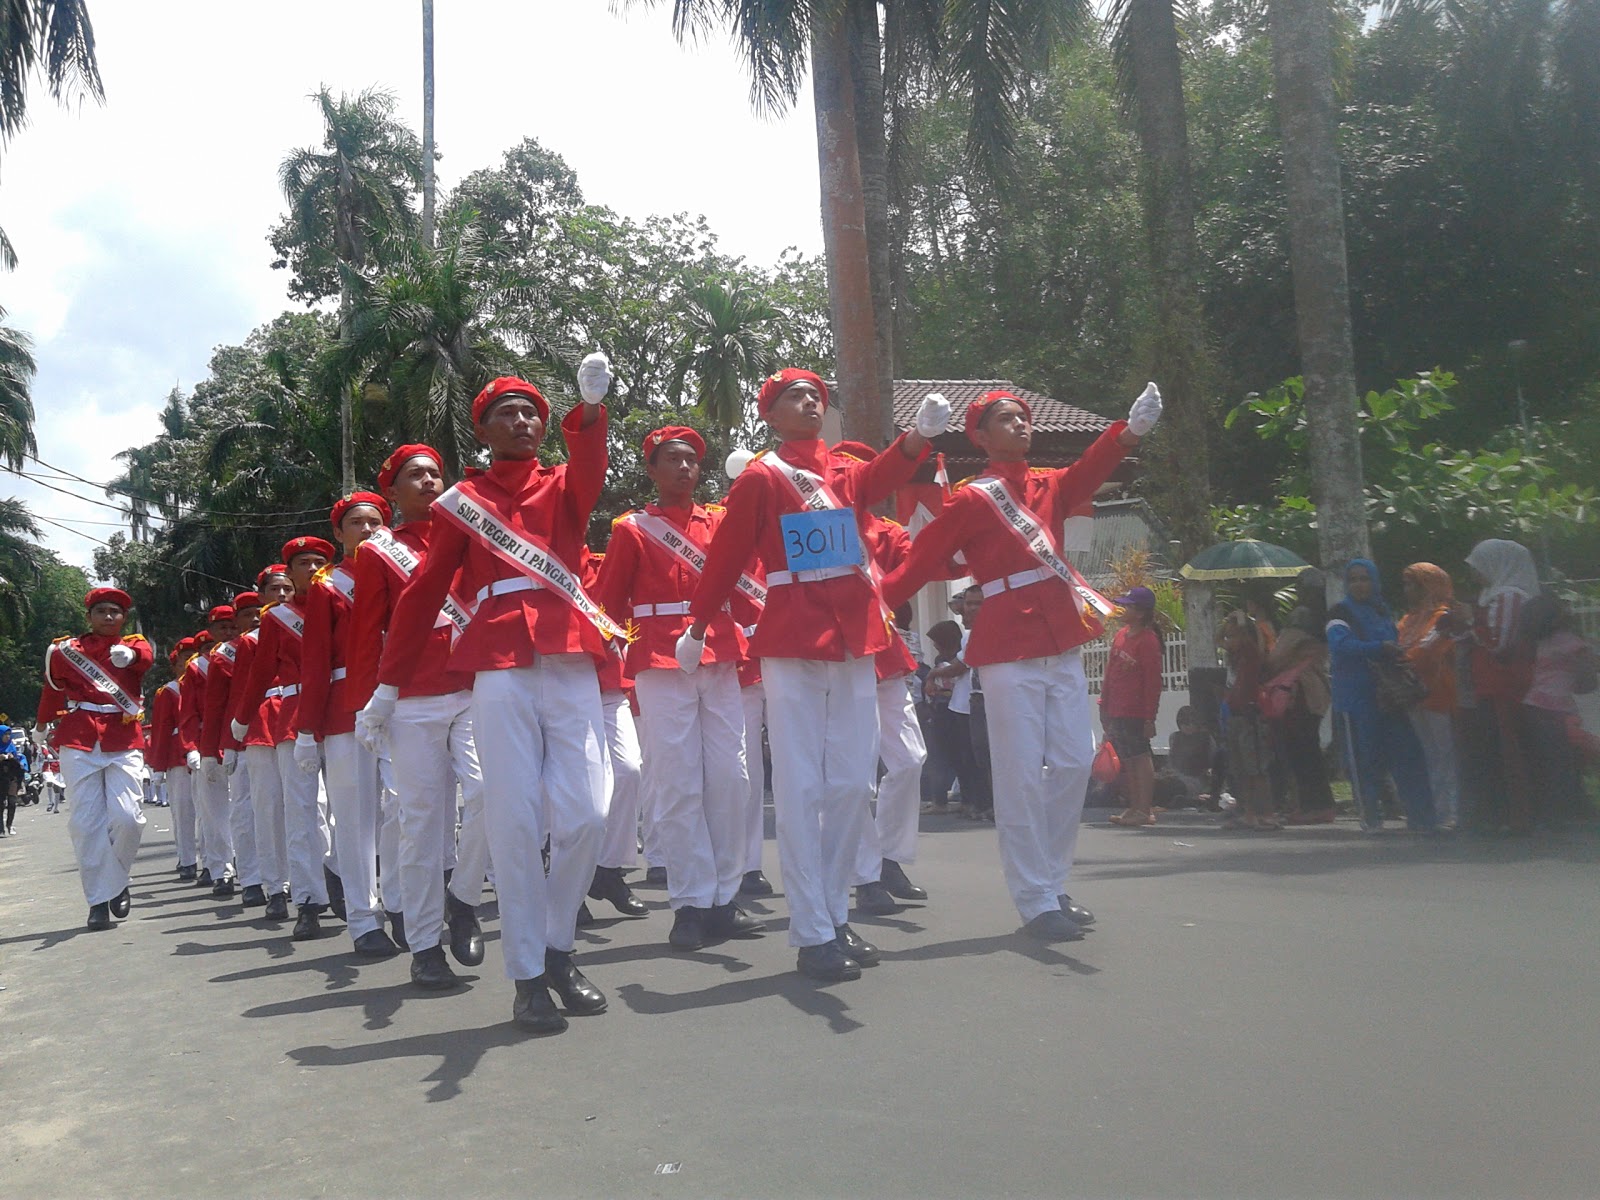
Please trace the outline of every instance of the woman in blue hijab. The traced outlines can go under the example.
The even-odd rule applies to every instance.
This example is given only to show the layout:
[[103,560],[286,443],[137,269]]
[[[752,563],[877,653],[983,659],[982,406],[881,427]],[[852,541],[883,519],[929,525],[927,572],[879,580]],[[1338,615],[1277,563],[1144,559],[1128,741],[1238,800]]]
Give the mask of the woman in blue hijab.
[[1345,598],[1328,612],[1327,638],[1330,654],[1335,739],[1340,748],[1359,808],[1363,832],[1375,833],[1383,829],[1381,781],[1386,773],[1393,779],[1411,829],[1431,832],[1435,826],[1433,803],[1423,750],[1405,711],[1385,711],[1379,704],[1373,665],[1378,660],[1399,660],[1398,631],[1393,614],[1383,597],[1378,569],[1370,559],[1353,559],[1345,569]]

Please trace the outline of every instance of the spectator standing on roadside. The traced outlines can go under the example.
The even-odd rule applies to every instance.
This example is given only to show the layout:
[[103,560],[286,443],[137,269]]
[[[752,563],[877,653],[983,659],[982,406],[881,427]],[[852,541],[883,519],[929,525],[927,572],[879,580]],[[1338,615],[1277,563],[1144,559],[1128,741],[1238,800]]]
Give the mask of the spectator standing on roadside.
[[1401,573],[1407,608],[1398,625],[1398,641],[1403,654],[1428,691],[1421,701],[1409,710],[1408,717],[1422,746],[1432,791],[1437,825],[1444,830],[1455,830],[1459,819],[1459,781],[1457,752],[1453,722],[1456,704],[1454,586],[1449,574],[1435,564],[1423,562],[1409,566]]
[[1553,596],[1538,596],[1524,608],[1524,635],[1535,646],[1531,685],[1523,699],[1530,774],[1547,819],[1565,821],[1587,816],[1580,756],[1569,735],[1569,725],[1578,718],[1575,695],[1594,691],[1597,683],[1597,661],[1594,649],[1576,630],[1569,609]]
[[1128,809],[1110,818],[1111,823],[1129,827],[1155,825],[1153,802],[1155,775],[1151,745],[1162,689],[1162,638],[1154,626],[1156,599],[1151,589],[1137,585],[1113,602],[1122,608],[1123,622],[1111,641],[1100,696],[1102,725],[1121,762],[1121,780]]
[[1292,673],[1293,689],[1286,712],[1270,726],[1277,752],[1294,783],[1287,820],[1290,825],[1330,824],[1335,819],[1335,805],[1322,745],[1321,726],[1331,704],[1326,638],[1325,575],[1315,568],[1309,568],[1296,579],[1297,605],[1267,656],[1265,672],[1269,680],[1280,679]]
[[1473,748],[1467,777],[1473,780],[1474,803],[1470,819],[1478,832],[1532,833],[1534,816],[1532,791],[1524,742],[1522,698],[1528,690],[1532,672],[1532,644],[1519,635],[1523,607],[1541,592],[1532,555],[1522,544],[1503,539],[1487,539],[1477,544],[1465,559],[1480,585],[1478,598],[1470,613],[1469,662],[1473,699],[1466,713],[1465,743]]

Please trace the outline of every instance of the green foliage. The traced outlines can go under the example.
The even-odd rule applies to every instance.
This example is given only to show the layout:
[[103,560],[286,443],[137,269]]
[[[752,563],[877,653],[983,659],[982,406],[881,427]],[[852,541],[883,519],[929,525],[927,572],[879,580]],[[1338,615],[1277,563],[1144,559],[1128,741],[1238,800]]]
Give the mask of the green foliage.
[[59,635],[80,633],[84,627],[83,599],[90,585],[83,570],[62,563],[52,552],[37,550],[38,570],[29,587],[27,619],[19,626],[0,629],[0,710],[9,716],[13,725],[32,719],[37,710],[44,652],[49,643]]

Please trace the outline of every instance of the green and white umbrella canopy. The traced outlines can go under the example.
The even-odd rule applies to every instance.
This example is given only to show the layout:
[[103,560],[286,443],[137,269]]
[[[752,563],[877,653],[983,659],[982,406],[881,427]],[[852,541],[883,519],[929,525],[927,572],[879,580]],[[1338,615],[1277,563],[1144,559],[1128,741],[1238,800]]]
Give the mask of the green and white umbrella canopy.
[[1290,550],[1272,543],[1255,540],[1241,540],[1222,543],[1209,547],[1180,569],[1180,574],[1184,579],[1196,581],[1212,581],[1258,579],[1292,579],[1311,565]]

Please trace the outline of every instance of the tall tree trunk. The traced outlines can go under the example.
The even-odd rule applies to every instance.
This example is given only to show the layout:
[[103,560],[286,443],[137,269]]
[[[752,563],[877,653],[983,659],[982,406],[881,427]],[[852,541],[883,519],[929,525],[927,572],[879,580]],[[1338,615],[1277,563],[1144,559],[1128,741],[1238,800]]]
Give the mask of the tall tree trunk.
[[847,11],[831,22],[815,21],[811,33],[812,77],[819,163],[822,220],[838,384],[845,401],[844,426],[847,437],[881,445],[885,406],[879,392],[871,275],[850,64],[849,21]]
[[423,131],[422,135],[423,181],[422,237],[424,244],[431,248],[434,244],[435,207],[434,92],[434,0],[422,0],[423,34]]
[[1352,341],[1332,53],[1331,12],[1325,0],[1269,0],[1269,17],[1277,108],[1283,143],[1298,338],[1305,389],[1313,499],[1317,507],[1319,555],[1332,580],[1350,558],[1367,556],[1369,544],[1364,505],[1357,391]]
[[894,330],[894,302],[891,245],[885,87],[882,69],[882,47],[877,0],[850,0],[849,17],[851,80],[855,99],[854,112],[863,196],[873,314],[876,339],[876,375],[880,398],[881,426],[876,436],[865,440],[878,449],[893,439]]

